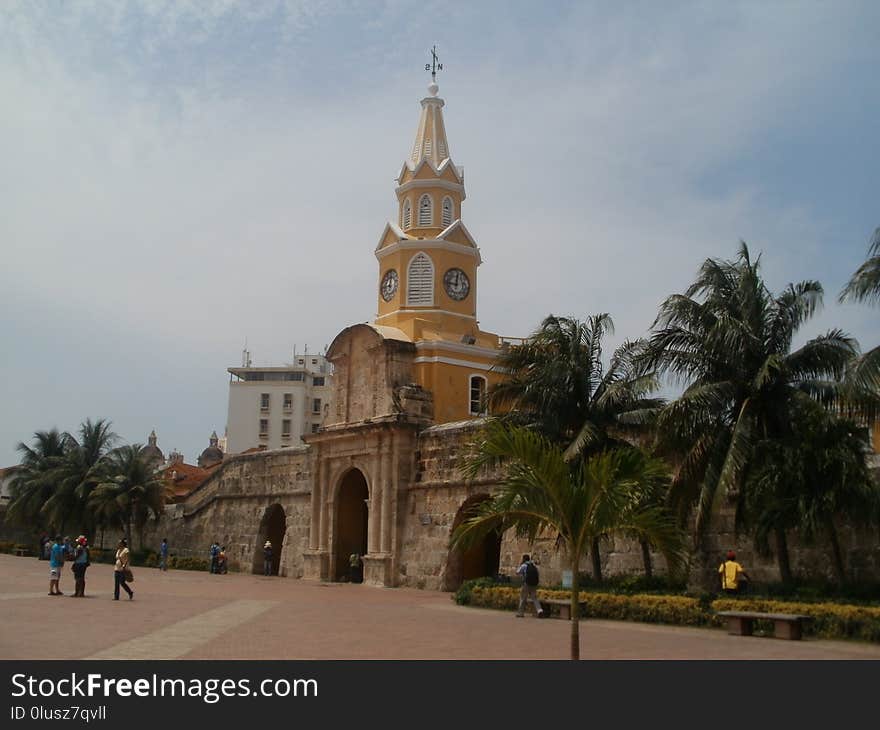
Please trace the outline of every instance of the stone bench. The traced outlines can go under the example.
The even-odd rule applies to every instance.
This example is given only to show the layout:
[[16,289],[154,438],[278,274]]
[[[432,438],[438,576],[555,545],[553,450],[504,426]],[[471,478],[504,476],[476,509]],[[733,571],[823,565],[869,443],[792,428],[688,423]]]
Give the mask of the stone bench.
[[[539,599],[543,611],[546,616],[558,616],[560,619],[571,620],[571,601],[568,599]],[[586,601],[579,601],[580,615],[583,616],[586,606]]]
[[16,556],[23,557],[25,557],[29,555],[29,551],[27,548],[17,547],[16,547],[14,551]]
[[751,636],[753,632],[753,623],[757,620],[772,621],[774,626],[774,638],[797,640],[802,639],[802,627],[804,623],[812,620],[810,616],[794,614],[781,614],[741,611],[723,611],[716,614],[727,619],[729,634],[734,635]]

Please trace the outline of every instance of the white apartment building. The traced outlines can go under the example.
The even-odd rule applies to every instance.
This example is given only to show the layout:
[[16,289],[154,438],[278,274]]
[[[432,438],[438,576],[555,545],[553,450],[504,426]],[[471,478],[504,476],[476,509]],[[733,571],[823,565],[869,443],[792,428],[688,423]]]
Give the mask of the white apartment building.
[[292,364],[276,367],[252,367],[249,355],[245,353],[244,366],[228,368],[230,383],[226,438],[228,454],[236,454],[255,447],[274,449],[302,445],[301,436],[318,430],[328,409],[331,390],[331,378],[330,367],[323,355],[296,355]]

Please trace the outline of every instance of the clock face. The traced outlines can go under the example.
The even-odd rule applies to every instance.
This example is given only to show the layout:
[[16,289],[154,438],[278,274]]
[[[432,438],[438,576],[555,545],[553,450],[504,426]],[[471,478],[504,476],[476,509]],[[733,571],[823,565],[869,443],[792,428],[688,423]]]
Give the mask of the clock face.
[[380,287],[380,290],[382,297],[386,302],[391,300],[394,296],[398,287],[398,275],[396,270],[392,269],[387,271],[383,277]]
[[468,295],[470,287],[469,279],[466,273],[458,268],[452,268],[447,271],[444,276],[444,285],[447,295],[452,299],[458,301],[464,300]]

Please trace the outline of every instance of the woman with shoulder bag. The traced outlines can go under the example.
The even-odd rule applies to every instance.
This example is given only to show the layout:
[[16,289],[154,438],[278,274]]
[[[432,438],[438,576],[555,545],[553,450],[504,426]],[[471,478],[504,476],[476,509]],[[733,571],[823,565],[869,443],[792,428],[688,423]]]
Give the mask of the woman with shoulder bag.
[[130,553],[125,539],[121,539],[118,544],[117,548],[114,575],[115,581],[114,600],[119,600],[119,592],[120,586],[127,592],[130,600],[133,599],[133,591],[127,586],[127,581],[134,580],[129,566],[130,562]]

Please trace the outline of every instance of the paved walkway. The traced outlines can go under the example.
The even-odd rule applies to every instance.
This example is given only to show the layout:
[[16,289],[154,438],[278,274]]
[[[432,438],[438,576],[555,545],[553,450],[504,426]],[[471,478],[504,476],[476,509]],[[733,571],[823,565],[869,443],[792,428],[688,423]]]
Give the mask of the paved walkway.
[[[0,658],[67,659],[83,658],[292,659],[567,659],[569,646],[569,622],[556,620],[515,619],[512,613],[454,606],[449,594],[411,589],[380,589],[348,584],[319,584],[289,579],[236,574],[217,576],[202,573],[135,568],[134,600],[112,601],[112,566],[94,564],[88,571],[86,599],[48,596],[48,562],[0,554],[0,612]],[[795,642],[756,637],[731,637],[722,631],[593,620],[581,622],[582,658],[598,659],[880,659],[880,645],[811,640]],[[73,589],[73,574],[66,567],[60,587],[68,595]]]

